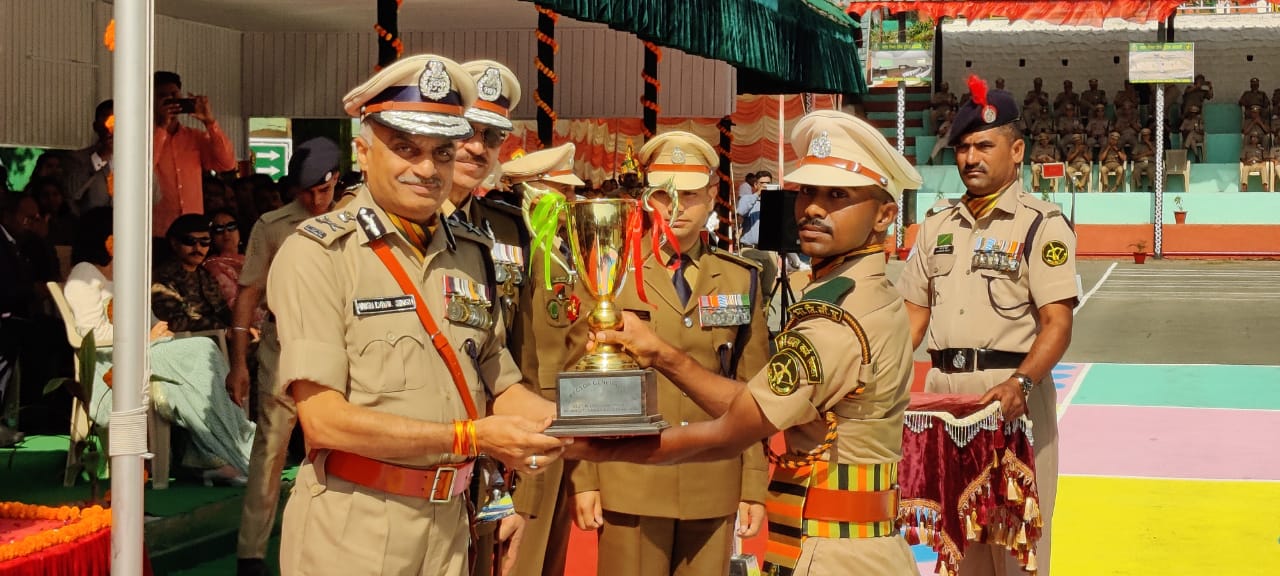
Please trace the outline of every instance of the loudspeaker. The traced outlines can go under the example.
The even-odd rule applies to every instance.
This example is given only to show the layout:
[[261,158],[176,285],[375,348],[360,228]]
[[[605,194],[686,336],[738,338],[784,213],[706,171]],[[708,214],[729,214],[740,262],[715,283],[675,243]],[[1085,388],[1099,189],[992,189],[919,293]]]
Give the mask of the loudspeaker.
[[793,191],[783,190],[777,185],[768,185],[761,193],[761,215],[758,248],[762,250],[785,253],[800,253],[797,223],[794,214],[797,192]]

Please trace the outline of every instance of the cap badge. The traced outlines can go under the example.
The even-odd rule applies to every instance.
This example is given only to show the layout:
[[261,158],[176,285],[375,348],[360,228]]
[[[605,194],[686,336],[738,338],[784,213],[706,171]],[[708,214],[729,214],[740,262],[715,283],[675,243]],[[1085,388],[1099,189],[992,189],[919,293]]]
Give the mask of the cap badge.
[[477,83],[478,93],[479,98],[486,101],[496,101],[501,95],[502,82],[499,70],[493,67],[487,67],[482,76]]
[[427,64],[419,79],[418,86],[423,96],[432,100],[441,100],[447,96],[451,88],[451,81],[448,73],[445,69],[444,63],[438,60],[430,60]]
[[673,150],[671,155],[671,159],[672,163],[677,164],[682,164],[686,163],[686,154],[679,146],[675,146]]
[[831,144],[827,131],[822,131],[810,144],[808,150],[808,155],[818,158],[827,158],[831,153]]
[[997,111],[995,107],[991,105],[987,105],[983,107],[982,114],[983,121],[986,123],[994,123],[997,118]]

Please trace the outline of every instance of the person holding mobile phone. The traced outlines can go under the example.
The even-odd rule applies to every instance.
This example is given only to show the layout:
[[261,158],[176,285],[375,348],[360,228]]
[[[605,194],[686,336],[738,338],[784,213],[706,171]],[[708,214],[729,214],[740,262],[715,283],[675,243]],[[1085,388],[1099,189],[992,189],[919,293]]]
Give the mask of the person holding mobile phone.
[[[160,237],[180,215],[192,213],[203,214],[202,176],[210,171],[224,172],[236,168],[235,153],[230,141],[215,119],[207,96],[182,92],[182,78],[176,72],[158,71],[154,74],[155,116],[154,149],[155,180],[159,195],[153,207],[153,234]],[[184,115],[203,123],[203,130],[185,125],[179,118]]]

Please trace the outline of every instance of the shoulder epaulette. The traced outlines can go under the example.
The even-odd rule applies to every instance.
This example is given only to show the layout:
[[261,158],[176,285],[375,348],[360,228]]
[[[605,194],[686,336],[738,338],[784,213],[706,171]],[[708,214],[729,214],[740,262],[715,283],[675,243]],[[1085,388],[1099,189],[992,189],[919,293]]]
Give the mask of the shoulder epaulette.
[[842,298],[855,287],[856,283],[853,279],[843,276],[837,276],[823,283],[819,286],[808,291],[804,296],[804,300],[811,300],[823,302],[834,305],[838,305]]
[[734,254],[726,250],[712,246],[708,249],[710,253],[720,258],[748,269],[754,269],[758,271],[762,268],[761,264],[757,261]]
[[1019,201],[1024,205],[1042,214],[1046,217],[1062,216],[1062,211],[1059,205],[1036,198],[1035,195],[1024,193],[1018,195]]
[[491,249],[494,241],[482,230],[476,226],[468,222],[455,218],[447,218],[444,220],[454,237],[469,240],[483,245],[487,249]]
[[932,216],[946,211],[958,207],[962,201],[958,198],[948,199],[939,199],[926,213],[926,217]]
[[296,203],[292,202],[284,206],[261,215],[260,220],[265,223],[271,223],[285,219],[294,214],[300,208]]
[[513,199],[494,191],[489,193],[482,197],[474,198],[483,207],[501,212],[519,220],[523,220],[522,211],[519,204],[511,202]]
[[329,246],[338,239],[356,230],[358,226],[353,214],[345,210],[331,212],[305,220],[297,226],[296,230],[302,235],[311,239],[325,246]]

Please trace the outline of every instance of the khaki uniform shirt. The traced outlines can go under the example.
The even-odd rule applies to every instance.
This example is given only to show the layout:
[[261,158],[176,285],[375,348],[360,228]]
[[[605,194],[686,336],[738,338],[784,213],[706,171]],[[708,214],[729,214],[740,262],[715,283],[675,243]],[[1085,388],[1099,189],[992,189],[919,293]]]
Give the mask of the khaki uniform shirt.
[[[491,308],[495,326],[487,330],[447,320],[444,286],[449,278],[481,285],[487,284],[486,253],[491,249],[488,240],[453,224],[440,224],[431,238],[421,261],[365,189],[343,210],[307,220],[284,243],[269,276],[268,289],[277,318],[281,346],[280,381],[287,385],[298,380],[308,380],[342,393],[351,404],[419,420],[444,423],[468,417],[449,372],[412,307],[402,306],[404,292],[371,248],[355,217],[366,209],[391,233],[384,237],[394,255],[418,289],[429,311],[455,351],[480,417],[485,415],[486,400],[520,381],[520,374],[505,346],[506,334],[500,311]],[[420,468],[463,459],[451,454],[425,454],[391,461],[396,464]],[[356,314],[357,303],[381,302],[377,314]],[[457,248],[448,247],[446,225],[452,232]]]
[[[703,246],[689,251],[692,262],[684,273],[692,290],[688,303],[682,306],[672,283],[672,272],[650,253],[645,256],[643,271],[646,295],[652,307],[639,299],[632,275],[617,302],[621,308],[645,316],[657,334],[707,368],[725,376],[721,368],[721,348],[729,344],[740,355],[735,376],[744,380],[762,369],[767,359],[769,338],[759,282],[750,282],[755,263],[722,251]],[[699,519],[731,516],[741,501],[764,502],[767,494],[768,469],[762,446],[756,444],[741,457],[712,462],[654,466],[625,463],[579,463],[571,476],[575,492],[600,490],[603,509],[632,515],[682,519]],[[673,426],[713,419],[668,379],[658,375],[658,409],[666,421]],[[700,313],[699,296],[750,294],[749,324],[718,325]],[[570,331],[570,349],[574,351],[574,363],[584,350],[590,327],[580,321]]]
[[270,265],[285,240],[296,232],[298,225],[312,216],[300,203],[294,201],[280,208],[262,215],[250,234],[243,266],[238,281],[241,286],[265,288]]
[[[908,404],[913,365],[909,322],[902,298],[885,276],[885,259],[877,252],[842,264],[828,275],[803,290],[806,299],[841,278],[854,281],[854,286],[836,299],[836,305],[851,315],[865,330],[870,362],[864,366],[864,348],[852,329],[844,323],[822,318],[803,319],[777,337],[779,352],[770,361],[770,368],[755,375],[747,386],[761,410],[773,425],[784,431],[788,452],[808,452],[822,443],[828,429],[822,414],[830,410],[836,414],[837,439],[822,458],[834,463],[864,465],[895,463],[901,461],[904,417]],[[810,537],[804,540],[795,573],[799,576],[826,574],[871,574],[889,576],[907,576],[919,573],[906,540],[897,534],[879,538],[832,538]],[[788,362],[786,354],[799,358],[798,364]]]
[[[1077,298],[1078,292],[1075,277],[1075,235],[1057,205],[1042,201],[1024,192],[1018,180],[1007,188],[989,215],[978,223],[961,202],[928,217],[922,225],[914,251],[899,281],[899,287],[906,301],[932,310],[932,316],[927,338],[929,350],[952,348],[981,348],[1027,353],[1040,329],[1038,309],[1045,304]],[[975,268],[972,257],[979,238],[1009,245],[1013,242],[1025,243],[1032,225],[1038,218],[1039,225],[1031,239],[1029,257],[1024,259],[1020,247],[1016,255],[1020,264],[1011,272]]]
[[[823,318],[805,319],[777,337],[780,353],[771,360],[770,369],[754,375],[747,385],[769,422],[784,432],[789,450],[806,452],[822,443],[827,430],[822,413],[834,409],[838,418],[837,441],[824,459],[845,464],[877,464],[898,462],[901,458],[903,418],[908,403],[913,366],[909,325],[902,298],[885,276],[885,259],[879,252],[847,262],[803,289],[806,297],[838,277],[852,279],[856,285],[838,299],[837,305],[849,313],[864,328],[869,344],[871,363],[863,367],[864,352],[853,330],[845,324]],[[821,371],[815,374],[801,366],[793,393],[775,380],[780,377],[782,349],[787,348],[788,334],[795,334],[812,346],[812,354],[797,350],[795,354]]]

